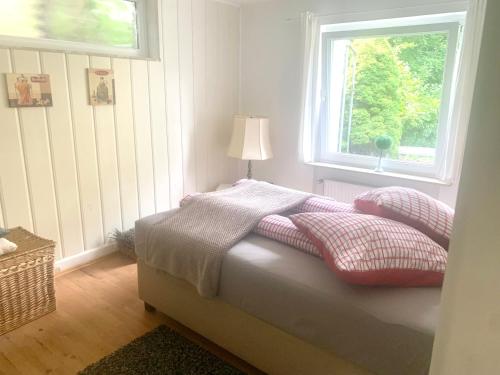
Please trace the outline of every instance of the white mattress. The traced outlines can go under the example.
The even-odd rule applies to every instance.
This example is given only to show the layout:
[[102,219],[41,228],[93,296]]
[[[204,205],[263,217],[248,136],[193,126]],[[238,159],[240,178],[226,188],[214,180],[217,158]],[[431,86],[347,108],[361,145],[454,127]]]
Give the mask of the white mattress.
[[[428,373],[435,327],[437,322],[440,293],[440,288],[375,288],[351,286],[337,279],[322,260],[272,240],[251,234],[227,252],[223,262],[220,282],[219,297],[228,303],[309,342],[334,352],[378,374],[397,375],[423,375]],[[136,250],[139,257],[145,259],[141,244],[148,227],[163,215],[159,214],[136,222]]]

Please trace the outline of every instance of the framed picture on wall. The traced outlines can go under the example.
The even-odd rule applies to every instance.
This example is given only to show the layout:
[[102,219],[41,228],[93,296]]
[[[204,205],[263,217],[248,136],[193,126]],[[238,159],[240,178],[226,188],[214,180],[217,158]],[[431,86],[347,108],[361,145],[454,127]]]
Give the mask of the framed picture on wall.
[[50,76],[46,74],[13,73],[5,74],[6,80],[9,107],[37,107],[52,106],[52,94],[50,82]]
[[112,70],[106,69],[97,69],[90,68],[88,71],[88,77],[89,97],[90,105],[94,106],[105,105],[111,105],[115,104],[114,74]]

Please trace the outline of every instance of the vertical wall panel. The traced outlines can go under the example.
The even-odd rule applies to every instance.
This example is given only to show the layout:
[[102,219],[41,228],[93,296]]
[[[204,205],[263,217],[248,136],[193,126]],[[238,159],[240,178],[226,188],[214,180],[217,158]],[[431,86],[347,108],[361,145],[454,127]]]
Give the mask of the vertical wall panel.
[[[116,229],[122,230],[121,212],[116,147],[114,119],[114,106],[110,105],[101,105],[97,106],[93,106],[93,110],[95,129],[95,137],[97,150],[99,181],[104,233],[106,237]],[[106,57],[98,57],[92,56],[90,59],[90,67],[100,69],[111,69],[111,64],[110,59]]]
[[222,41],[223,51],[225,51],[223,59],[220,66],[224,66],[224,70],[220,72],[225,82],[222,94],[224,98],[223,102],[227,104],[227,108],[219,107],[223,120],[220,124],[220,131],[223,139],[226,146],[222,147],[222,153],[221,157],[229,164],[225,170],[224,181],[232,181],[234,176],[238,176],[239,166],[237,159],[227,159],[226,153],[227,147],[230,141],[232,130],[233,115],[239,113],[239,77],[240,31],[239,9],[234,7],[228,7],[226,6],[223,13],[223,22],[225,29],[222,33],[223,37]]
[[159,62],[149,62],[148,72],[150,79],[149,93],[151,116],[151,131],[153,156],[154,178],[155,182],[156,212],[161,212],[167,210],[170,206],[170,202],[169,198],[170,194],[169,177],[168,152],[166,111],[163,64]]
[[[0,160],[1,164],[0,171],[0,183],[3,202],[2,204],[4,225],[9,227],[22,226],[29,230],[33,230],[32,218],[25,169],[23,149],[17,115],[17,110],[13,108],[8,108],[7,91],[4,73],[0,79]],[[12,72],[9,50],[0,49],[0,73]]]
[[219,25],[218,14],[219,3],[208,1],[206,9],[206,78],[207,102],[206,101],[207,109],[206,122],[208,129],[206,133],[207,155],[207,171],[208,169],[207,183],[208,189],[214,189],[218,184],[226,182],[221,180],[222,175],[221,168],[224,168],[220,164],[218,158],[219,153],[216,146],[219,142],[219,137],[217,133],[219,119],[217,116],[217,108],[220,104],[219,99],[221,77],[217,77],[219,60],[218,29]]
[[81,252],[84,248],[80,207],[75,155],[74,151],[72,123],[70,110],[66,66],[64,54],[43,52],[41,56],[42,73],[50,74],[52,91],[53,106],[47,108],[47,118],[54,173],[54,177],[61,241],[63,248],[63,256],[69,256]]
[[[164,64],[159,61],[150,61],[148,66],[149,70],[149,80],[152,140],[154,173],[155,181],[156,211],[161,212],[167,210],[170,206],[170,190],[169,171],[168,148],[167,121],[166,104]],[[163,43],[163,36],[160,32],[159,39],[161,48]],[[159,17],[160,30],[162,30],[162,19]],[[160,49],[160,53],[163,53],[163,48]],[[161,2],[159,12],[161,15]]]
[[234,89],[237,85],[238,78],[234,73],[233,64],[239,60],[236,56],[238,54],[239,42],[239,30],[232,18],[237,16],[238,14],[234,7],[229,7],[222,4],[217,4],[217,32],[216,36],[217,54],[217,70],[214,74],[220,78],[218,82],[218,94],[215,105],[216,111],[216,129],[217,137],[214,141],[213,150],[217,163],[224,164],[226,168],[219,170],[219,177],[221,181],[227,182],[231,181],[236,172],[236,159],[228,158],[226,152],[231,137],[232,119],[232,114],[237,113],[238,92]]
[[2,228],[6,228],[7,226],[7,225],[4,219],[5,215],[5,203],[2,188],[2,184],[1,175],[0,177],[0,227]]
[[167,117],[168,150],[169,154],[170,188],[170,199],[172,208],[177,206],[184,193],[183,180],[183,155],[181,119],[180,109],[179,56],[178,21],[177,17],[178,11],[178,5],[176,0],[165,0],[162,7],[163,18],[163,38],[164,44],[163,59],[165,66],[166,93]]
[[194,95],[193,90],[194,86],[193,77],[193,35],[192,14],[191,1],[178,1],[178,23],[179,68],[180,96],[180,108],[183,143],[183,173],[184,193],[196,191],[196,173],[190,172],[196,170],[196,149],[194,119]]
[[208,93],[206,89],[206,6],[206,0],[193,0],[192,11],[193,39],[193,82],[194,96],[194,133],[196,153],[196,175],[197,191],[203,192],[208,190],[207,181],[207,140],[206,142],[208,128],[205,121],[206,115],[206,96]]
[[0,226],[1,228],[5,228],[7,226],[4,221],[4,210],[3,206],[4,206],[3,198],[1,186],[1,178],[0,180]]
[[[216,121],[214,125],[214,131],[217,135],[212,146],[213,147],[211,151],[214,155],[217,165],[224,162],[227,158],[226,154],[227,146],[230,140],[226,138],[225,128],[231,126],[228,122],[226,112],[221,110],[221,106],[227,106],[231,110],[231,105],[228,100],[228,96],[225,91],[227,88],[227,77],[229,73],[226,62],[230,54],[229,48],[226,48],[226,43],[228,39],[228,34],[230,31],[228,27],[228,21],[225,16],[228,7],[223,4],[216,4],[216,17],[217,21],[216,36],[217,60],[215,76],[219,77],[217,84],[218,88],[214,106],[216,110]],[[219,169],[218,172],[219,181],[229,182],[226,179],[228,169],[226,164],[224,169]]]
[[140,216],[143,217],[155,213],[155,200],[154,177],[152,150],[149,91],[147,61],[133,60],[131,63],[131,69],[133,96],[134,126],[135,130],[136,154]]
[[132,93],[130,71],[130,61],[127,59],[113,59],[112,66],[114,71],[115,79],[116,96],[115,115],[116,138],[118,162],[118,168],[121,204],[121,212],[124,229],[129,229],[133,227],[135,222],[139,216],[136,165],[135,149],[134,126],[132,103]]
[[82,214],[84,241],[86,250],[93,249],[103,244],[104,240],[101,205],[97,156],[92,108],[89,104],[87,77],[87,69],[89,65],[89,57],[81,55],[67,55],[68,84],[71,92],[70,101],[71,107],[79,186],[79,195]]
[[[59,223],[57,212],[53,179],[53,173],[46,118],[46,108],[23,108],[18,110],[25,159],[26,171],[29,183],[29,190],[32,209],[34,229],[37,234],[57,241],[56,250],[57,254],[61,257],[61,248],[59,232]],[[20,50],[12,50],[12,64],[14,71],[22,73],[40,73],[40,66],[39,53],[34,51]]]

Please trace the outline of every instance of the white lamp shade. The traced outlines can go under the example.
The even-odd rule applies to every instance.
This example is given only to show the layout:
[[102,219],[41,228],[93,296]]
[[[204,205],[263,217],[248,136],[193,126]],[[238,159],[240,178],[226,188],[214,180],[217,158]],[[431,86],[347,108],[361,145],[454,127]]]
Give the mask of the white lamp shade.
[[232,136],[228,152],[228,156],[244,160],[265,160],[273,157],[270,140],[269,131],[269,120],[266,118],[252,117],[237,115],[234,118],[234,124]]

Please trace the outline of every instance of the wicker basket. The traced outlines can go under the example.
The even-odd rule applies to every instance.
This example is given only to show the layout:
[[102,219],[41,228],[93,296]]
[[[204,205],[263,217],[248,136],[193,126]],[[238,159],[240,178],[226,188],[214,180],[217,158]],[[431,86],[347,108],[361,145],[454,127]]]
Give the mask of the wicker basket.
[[0,257],[0,335],[36,319],[55,310],[54,269],[54,242],[39,237],[19,227],[11,230],[5,238],[17,244],[19,248],[14,252]]

